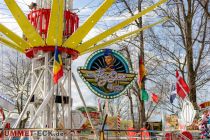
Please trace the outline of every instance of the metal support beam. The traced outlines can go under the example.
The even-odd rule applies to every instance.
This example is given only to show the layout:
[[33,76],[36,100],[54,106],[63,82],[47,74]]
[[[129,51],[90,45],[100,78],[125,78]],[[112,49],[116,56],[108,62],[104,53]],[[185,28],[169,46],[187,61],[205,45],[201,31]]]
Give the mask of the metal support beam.
[[63,22],[64,16],[64,0],[53,0],[52,7],[51,11],[49,24],[47,37],[46,41],[47,45],[54,45],[61,46],[63,41],[63,34],[64,20]]
[[[68,122],[69,124],[68,126],[71,130],[73,125],[72,119],[73,121],[72,112],[72,108],[73,102],[72,95],[71,91],[72,93],[72,88],[71,84],[72,78],[72,71],[71,67],[72,63],[71,56],[68,61],[65,63],[69,64],[67,66],[67,74],[68,82],[67,80],[68,85],[67,89],[69,97],[69,106],[68,106],[69,108],[68,113],[67,111],[69,118],[69,122]],[[70,136],[69,139],[72,140],[72,136]]]
[[9,40],[4,38],[5,37],[0,36],[0,42],[5,45],[11,48],[16,50],[17,51],[22,52],[20,53],[24,53],[24,50],[18,45],[14,43]]
[[20,37],[6,27],[4,25],[0,24],[0,32],[1,32],[10,39],[14,42],[24,50],[33,47],[29,44],[24,40],[22,40],[24,39]]
[[82,40],[89,32],[93,27],[99,20],[103,15],[116,0],[105,0],[101,6],[84,22],[83,25],[78,28],[66,41],[67,42],[64,42],[63,46],[70,48],[73,48],[74,49],[78,44],[82,42]]
[[29,43],[33,46],[45,46],[45,44],[42,38],[41,37],[35,29],[28,20],[27,18],[15,1],[16,0],[4,0],[7,6],[14,17],[22,30],[24,34],[27,38]]
[[[15,101],[19,101],[17,100],[19,99],[21,95],[24,90],[24,88],[26,85],[27,84],[28,84],[29,79],[31,75],[30,76],[30,72],[24,83],[22,89],[18,92],[18,96],[16,97]],[[6,123],[8,120],[12,112],[13,111],[9,111],[9,112],[2,125],[2,128],[4,128],[6,124]]]
[[144,27],[129,33],[116,38],[105,42],[106,43],[102,43],[98,45],[92,47],[86,48],[87,49],[79,54],[82,55],[96,50],[99,49],[103,48],[110,45],[126,39],[129,37],[133,36],[139,33],[140,32],[150,28],[156,25],[164,22],[168,20],[168,18],[164,18],[166,19],[163,19],[159,21]]
[[32,91],[31,92],[30,96],[29,96],[27,101],[22,111],[15,124],[13,127],[13,128],[17,128],[17,127],[21,120],[23,116],[24,115],[27,108],[31,100],[32,96],[33,96],[38,84],[40,81],[42,77],[44,71],[43,70],[40,74],[40,75],[37,81],[34,86]]
[[91,125],[92,129],[96,129],[95,128],[93,125],[89,114],[87,108],[85,101],[83,97],[80,89],[78,84],[76,80],[76,78],[73,72],[72,75],[73,79],[78,91],[80,98],[81,99],[83,104],[85,108],[85,110],[87,114],[88,119]]
[[45,98],[42,103],[33,117],[29,124],[29,129],[33,124],[34,122],[43,110],[46,106],[50,100],[53,95],[53,89],[54,89],[53,87]]

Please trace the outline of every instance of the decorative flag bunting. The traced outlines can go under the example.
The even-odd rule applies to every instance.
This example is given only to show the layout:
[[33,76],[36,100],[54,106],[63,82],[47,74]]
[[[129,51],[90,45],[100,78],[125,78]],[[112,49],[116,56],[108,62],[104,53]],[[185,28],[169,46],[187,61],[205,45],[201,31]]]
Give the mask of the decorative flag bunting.
[[159,99],[157,95],[153,93],[152,94],[152,100],[154,103],[158,103]]
[[141,100],[148,101],[149,97],[147,91],[143,89],[141,91]]
[[188,86],[182,77],[180,76],[178,71],[176,69],[176,78],[177,80],[176,85],[177,93],[182,99],[186,99],[184,98],[188,95],[186,94],[189,94],[190,90]]
[[53,71],[53,76],[54,84],[57,84],[59,79],[63,76],[63,67],[62,62],[61,55],[59,51],[57,46],[56,45],[54,56]]
[[146,72],[143,61],[143,59],[140,55],[139,60],[139,71],[138,78],[138,82],[140,89],[142,86],[142,82],[145,78],[146,74]]

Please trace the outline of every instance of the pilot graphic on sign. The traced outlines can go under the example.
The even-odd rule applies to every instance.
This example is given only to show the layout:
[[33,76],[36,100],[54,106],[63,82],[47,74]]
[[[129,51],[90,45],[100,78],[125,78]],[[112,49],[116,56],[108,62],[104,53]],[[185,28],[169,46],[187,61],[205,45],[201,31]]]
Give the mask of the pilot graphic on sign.
[[122,73],[126,73],[127,72],[125,64],[123,64],[119,58],[116,58],[116,54],[110,49],[104,49],[100,56],[99,56],[95,59],[94,60],[91,65],[90,69],[92,70],[105,69],[105,70],[110,72],[110,71],[114,70],[114,71]]
[[106,68],[105,66],[106,71],[111,71],[115,70],[115,68],[114,64],[116,60],[114,56],[113,55],[111,50],[108,49],[104,51],[104,60],[106,64]]
[[109,49],[104,49],[98,51],[92,55],[90,57],[87,62],[86,66],[84,68],[80,68],[79,72],[89,86],[90,89],[97,95],[102,94],[104,98],[113,98],[117,95],[121,93],[131,82],[135,78],[135,74],[130,73],[130,69],[127,62],[123,56],[119,53],[116,51]]

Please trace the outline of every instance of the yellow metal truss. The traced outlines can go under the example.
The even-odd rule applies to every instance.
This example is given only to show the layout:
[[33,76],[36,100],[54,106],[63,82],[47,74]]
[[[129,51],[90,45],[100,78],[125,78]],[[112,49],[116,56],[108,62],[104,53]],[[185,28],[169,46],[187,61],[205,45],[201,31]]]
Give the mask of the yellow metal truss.
[[86,20],[83,25],[76,30],[66,41],[63,45],[63,46],[74,49],[79,43],[81,43],[82,40],[89,32],[98,21],[108,9],[115,1],[116,0],[105,0],[103,4]]
[[17,4],[14,0],[5,0],[6,5],[7,5],[17,22],[22,30],[24,34],[27,38],[30,45],[31,44],[33,46],[45,46],[45,43],[41,37],[36,31],[35,29],[28,20],[27,18]]
[[48,30],[48,34],[45,42],[33,26],[28,20],[15,1],[16,0],[5,0],[5,2],[8,7],[19,25],[27,39],[27,41],[21,38],[4,26],[0,24],[0,31],[11,40],[5,39],[7,38],[0,37],[0,42],[18,51],[23,52],[27,49],[39,46],[61,46],[77,50],[81,55],[107,46],[117,42],[125,39],[153,26],[164,21],[160,21],[124,35],[100,44],[98,45],[94,45],[96,44],[112,34],[126,26],[140,17],[141,17],[154,9],[167,1],[168,0],[161,0],[155,4],[151,6],[139,13],[111,28],[91,39],[81,44],[82,40],[85,37],[104,14],[111,6],[116,0],[105,0],[99,8],[85,21],[83,25],[78,28],[63,44],[63,36],[64,22],[63,24],[64,18],[64,0],[53,0]]
[[123,40],[127,39],[127,38],[137,34],[140,32],[152,27],[158,24],[165,22],[167,19],[168,21],[168,18],[164,18],[166,19],[163,19],[159,21],[144,27],[129,33],[116,38],[105,42],[98,45],[92,47],[86,48],[86,50],[82,52],[80,52],[80,56],[81,55],[97,50],[105,47],[118,42]]
[[63,21],[64,17],[64,0],[53,0],[52,7],[51,11],[49,24],[47,37],[46,41],[47,45],[52,46],[52,45],[57,46],[61,46],[63,42],[63,35],[64,19]]
[[0,32],[1,32],[11,40],[20,46],[21,46],[21,48],[25,50],[26,49],[33,47],[30,45],[24,40],[13,32],[4,26],[5,25],[0,24]]
[[137,19],[141,17],[147,13],[153,10],[158,6],[162,4],[168,0],[160,0],[159,2],[153,5],[139,13],[135,15],[130,18],[129,18],[124,21],[113,27],[112,27],[104,32],[89,40],[80,45],[76,48],[74,48],[80,52],[82,52],[88,48],[94,45],[98,42],[102,40],[115,32],[126,26]]
[[10,47],[22,53],[24,53],[24,50],[18,45],[9,40],[4,38],[5,37],[0,36],[0,42],[5,45]]

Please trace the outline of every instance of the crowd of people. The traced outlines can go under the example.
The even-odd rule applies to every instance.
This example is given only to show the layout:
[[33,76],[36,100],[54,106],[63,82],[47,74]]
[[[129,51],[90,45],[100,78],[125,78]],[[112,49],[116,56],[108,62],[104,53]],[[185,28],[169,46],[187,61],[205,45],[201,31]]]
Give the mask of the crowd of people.
[[201,117],[199,121],[200,123],[199,124],[199,128],[201,132],[201,138],[204,139],[210,138],[210,112],[206,110],[207,111],[204,111],[202,115],[201,116]]

